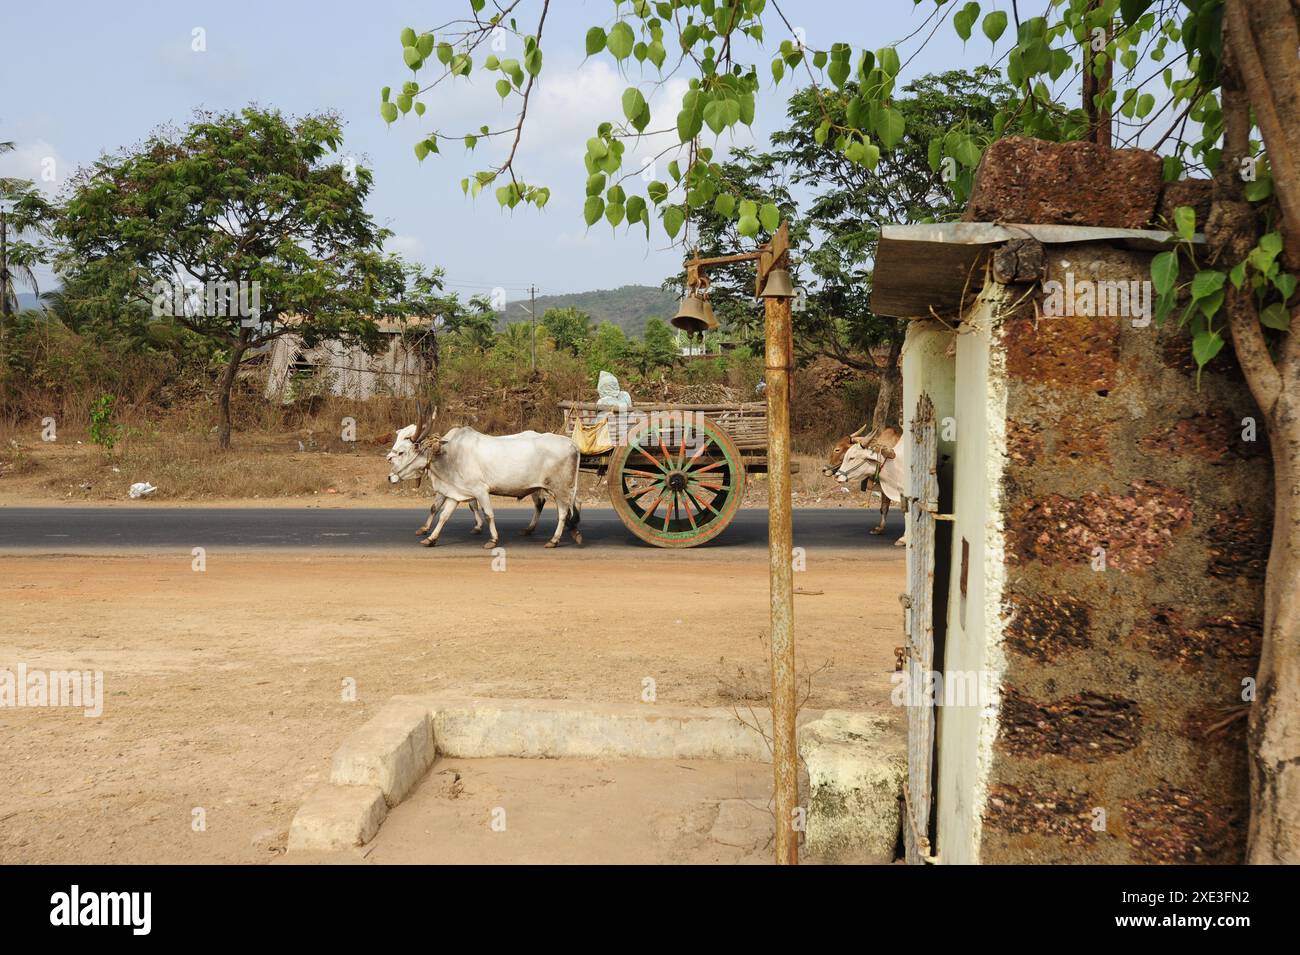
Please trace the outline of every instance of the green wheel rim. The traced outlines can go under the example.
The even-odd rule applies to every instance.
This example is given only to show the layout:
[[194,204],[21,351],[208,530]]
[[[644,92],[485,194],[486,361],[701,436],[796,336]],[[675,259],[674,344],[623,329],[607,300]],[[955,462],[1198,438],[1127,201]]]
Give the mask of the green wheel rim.
[[629,431],[625,443],[613,450],[609,468],[610,500],[623,523],[640,539],[660,547],[694,547],[713,539],[731,522],[741,503],[746,477],[743,459],[731,438],[710,419],[705,418],[691,426],[660,426],[652,421],[643,422]]

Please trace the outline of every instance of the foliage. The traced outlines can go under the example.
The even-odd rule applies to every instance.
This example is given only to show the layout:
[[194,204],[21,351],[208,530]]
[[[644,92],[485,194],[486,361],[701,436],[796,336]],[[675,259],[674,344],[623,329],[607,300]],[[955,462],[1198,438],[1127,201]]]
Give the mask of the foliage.
[[77,174],[57,230],[64,244],[57,264],[69,279],[64,291],[74,312],[84,309],[107,321],[164,316],[227,349],[228,362],[222,395],[222,445],[229,443],[228,394],[242,354],[292,331],[309,347],[328,337],[376,345],[375,315],[403,315],[401,300],[408,277],[400,261],[381,252],[389,232],[376,226],[363,206],[373,183],[370,170],[335,158],[342,136],[339,120],[330,113],[289,120],[277,111],[249,107],[237,113],[200,113],[185,131],[159,130],[138,147],[105,156]]
[[541,324],[559,349],[568,349],[574,356],[579,355],[591,335],[591,316],[576,308],[549,308],[541,317]]
[[113,395],[103,394],[92,405],[90,411],[90,420],[89,435],[91,442],[111,451],[120,436],[121,427],[112,422],[115,400]]
[[[9,314],[16,314],[19,310],[16,286],[21,283],[39,295],[40,290],[33,269],[49,260],[50,250],[47,242],[56,212],[55,207],[27,180],[3,176],[0,180],[0,207],[4,207],[3,220],[5,235],[5,260],[0,271],[0,301],[7,302]],[[0,155],[15,148],[13,142],[0,142]]]

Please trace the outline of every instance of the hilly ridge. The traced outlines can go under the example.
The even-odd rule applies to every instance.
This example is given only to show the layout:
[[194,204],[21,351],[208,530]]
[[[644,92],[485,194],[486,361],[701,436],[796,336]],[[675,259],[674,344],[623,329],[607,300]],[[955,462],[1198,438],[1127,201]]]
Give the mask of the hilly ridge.
[[[591,315],[593,329],[605,320],[619,326],[629,337],[642,337],[648,319],[656,317],[668,321],[676,313],[677,301],[675,296],[657,287],[640,285],[629,285],[613,289],[551,295],[539,295],[536,300],[537,317],[539,321],[548,309],[571,307],[577,308]],[[505,311],[496,313],[498,327],[515,322],[528,320],[527,312],[518,307],[518,303],[528,304],[527,298],[520,300],[512,300]]]

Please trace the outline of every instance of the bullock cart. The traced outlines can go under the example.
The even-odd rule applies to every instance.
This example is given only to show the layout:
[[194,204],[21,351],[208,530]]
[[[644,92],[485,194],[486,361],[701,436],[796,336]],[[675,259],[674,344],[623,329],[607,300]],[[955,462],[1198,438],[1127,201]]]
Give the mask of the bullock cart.
[[732,521],[742,501],[748,474],[766,472],[768,449],[766,403],[674,404],[636,403],[626,411],[612,411],[587,402],[561,401],[566,433],[572,435],[583,450],[580,469],[606,476],[611,504],[627,528],[640,539],[661,548],[694,547],[714,539]]

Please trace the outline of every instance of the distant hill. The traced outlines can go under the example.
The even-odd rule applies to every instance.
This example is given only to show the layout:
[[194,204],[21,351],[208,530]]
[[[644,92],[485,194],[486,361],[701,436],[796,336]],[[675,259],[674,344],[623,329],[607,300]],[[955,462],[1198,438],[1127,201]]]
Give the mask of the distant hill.
[[[538,320],[550,308],[575,307],[591,315],[593,328],[606,321],[620,326],[629,337],[642,337],[648,319],[656,317],[668,322],[676,312],[678,301],[672,294],[654,286],[630,285],[614,289],[557,295],[537,296],[536,303]],[[528,299],[509,302],[506,312],[498,313],[498,325],[528,320],[527,311],[518,307],[518,301],[528,304]]]

